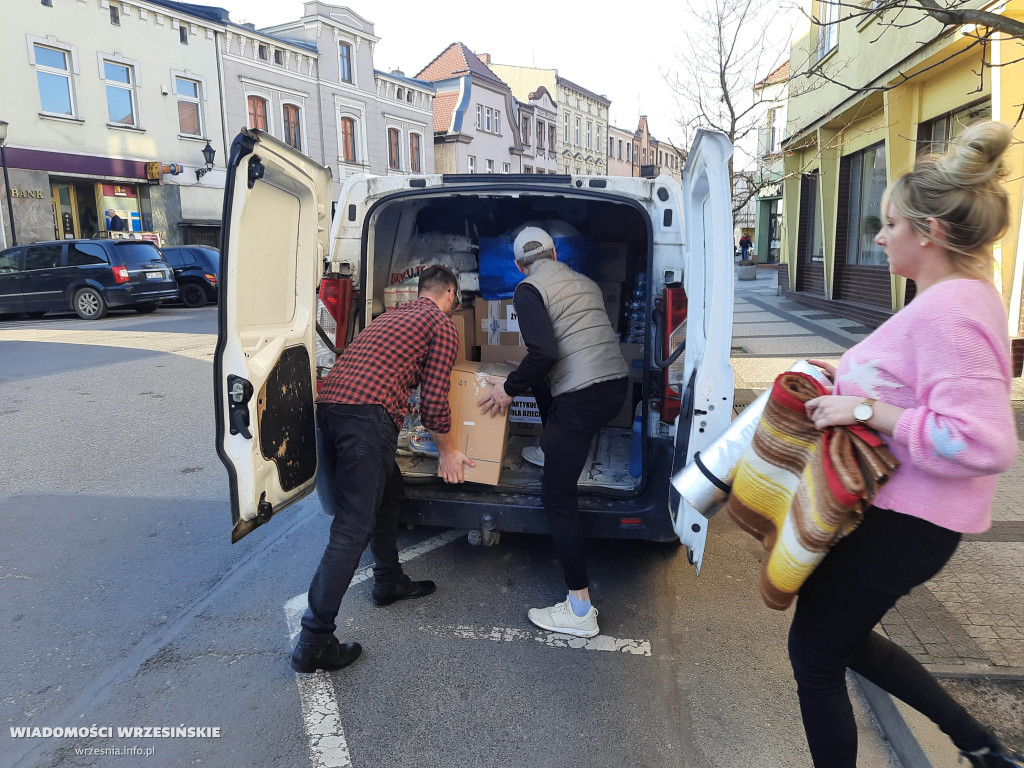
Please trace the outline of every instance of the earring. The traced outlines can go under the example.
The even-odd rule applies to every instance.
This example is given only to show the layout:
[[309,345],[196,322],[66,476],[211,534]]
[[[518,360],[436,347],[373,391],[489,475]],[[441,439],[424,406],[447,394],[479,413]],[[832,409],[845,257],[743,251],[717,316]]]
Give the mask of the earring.
[[926,245],[926,241],[921,241],[920,244],[921,247],[925,247]]

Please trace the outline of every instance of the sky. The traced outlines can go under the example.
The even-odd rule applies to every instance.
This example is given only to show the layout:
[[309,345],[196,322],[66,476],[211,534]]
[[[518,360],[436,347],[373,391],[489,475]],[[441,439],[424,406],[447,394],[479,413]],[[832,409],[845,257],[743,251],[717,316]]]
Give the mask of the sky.
[[[374,65],[379,70],[399,69],[412,77],[453,42],[461,42],[477,54],[490,52],[493,62],[558,69],[560,75],[611,100],[610,120],[617,127],[634,130],[642,113],[647,115],[649,128],[657,139],[680,142],[679,109],[662,73],[678,67],[677,60],[687,55],[679,43],[690,14],[684,2],[665,0],[633,5],[616,0],[521,0],[502,2],[431,5],[421,0],[334,0],[333,4],[346,5],[374,25],[375,35],[381,39],[375,48]],[[228,9],[234,22],[252,22],[259,28],[300,18],[302,11],[302,0],[197,0]],[[766,36],[789,40],[789,28],[779,24]],[[633,7],[647,9],[647,16],[641,19],[630,12]],[[758,45],[763,33],[759,30],[751,36],[751,45]]]

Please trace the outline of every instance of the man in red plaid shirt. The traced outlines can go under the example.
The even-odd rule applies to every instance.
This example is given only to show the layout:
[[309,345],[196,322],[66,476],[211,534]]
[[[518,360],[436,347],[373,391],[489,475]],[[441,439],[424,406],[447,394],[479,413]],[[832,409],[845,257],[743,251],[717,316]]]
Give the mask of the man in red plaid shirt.
[[395,461],[398,433],[409,410],[409,391],[420,385],[421,420],[438,449],[441,474],[447,483],[462,483],[465,465],[476,465],[455,447],[448,396],[451,373],[458,351],[458,336],[451,317],[461,301],[456,276],[444,266],[430,266],[419,275],[419,299],[389,311],[375,319],[338,358],[322,386],[317,401],[317,423],[322,437],[318,485],[322,501],[334,515],[327,547],[309,589],[307,609],[291,663],[296,672],[339,669],[357,660],[362,648],[357,642],[341,644],[334,635],[340,604],[368,542],[375,559],[372,598],[376,605],[429,595],[436,589],[433,581],[413,581],[402,572],[397,553],[397,513],[402,491],[402,475]]

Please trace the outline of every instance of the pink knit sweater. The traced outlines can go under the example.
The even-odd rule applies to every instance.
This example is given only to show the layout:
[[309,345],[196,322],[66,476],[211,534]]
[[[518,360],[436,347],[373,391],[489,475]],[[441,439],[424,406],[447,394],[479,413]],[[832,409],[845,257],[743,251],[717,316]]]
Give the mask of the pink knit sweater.
[[937,283],[925,291],[863,341],[842,355],[836,377],[836,394],[869,397],[906,409],[897,423],[888,447],[902,464],[873,500],[874,505],[918,517],[952,530],[965,533],[983,532],[990,527],[990,507],[999,474],[1011,466],[1017,447],[1016,430],[1009,399],[1011,372],[1006,316],[999,293],[984,280],[955,279]]

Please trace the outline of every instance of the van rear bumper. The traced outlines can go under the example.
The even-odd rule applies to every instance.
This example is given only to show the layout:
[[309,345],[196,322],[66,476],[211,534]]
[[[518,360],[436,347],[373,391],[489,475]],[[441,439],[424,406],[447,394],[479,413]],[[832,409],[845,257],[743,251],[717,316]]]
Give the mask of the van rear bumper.
[[120,307],[146,303],[156,303],[174,300],[178,298],[178,289],[176,284],[165,284],[158,289],[142,291],[133,286],[120,286],[112,288],[107,287],[104,291],[105,299],[110,307]]
[[[521,533],[549,534],[550,529],[539,495],[501,492],[470,485],[459,488],[431,483],[422,485],[407,484],[399,519],[406,524],[468,529],[480,529],[488,515],[494,530]],[[644,540],[667,542],[676,540],[669,509],[668,497],[671,455],[671,442],[658,440],[648,443],[654,447],[648,461],[649,470],[641,494],[630,498],[617,498],[587,493],[579,494],[580,522],[585,537]],[[623,522],[623,519],[639,519],[643,522]]]

